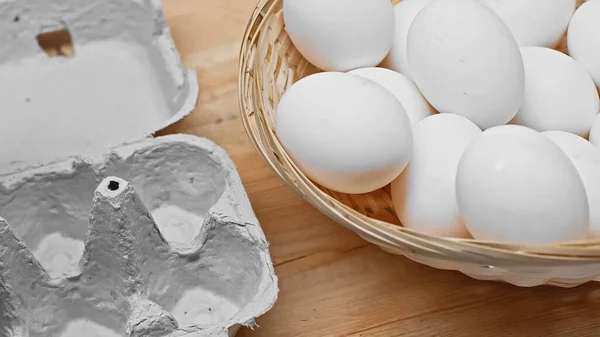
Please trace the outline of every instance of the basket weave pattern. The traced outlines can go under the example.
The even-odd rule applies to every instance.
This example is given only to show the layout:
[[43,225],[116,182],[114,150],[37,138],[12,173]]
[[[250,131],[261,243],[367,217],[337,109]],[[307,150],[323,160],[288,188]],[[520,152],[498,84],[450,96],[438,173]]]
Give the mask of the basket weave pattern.
[[242,43],[239,65],[239,96],[242,119],[247,132],[257,150],[277,174],[293,189],[315,207],[338,223],[355,232],[366,240],[391,253],[403,255],[415,261],[439,269],[456,270],[476,279],[502,281],[521,286],[535,286],[545,284],[563,287],[571,287],[596,279],[600,281],[600,240],[539,246],[529,246],[506,243],[486,242],[476,240],[445,238],[423,234],[401,227],[399,221],[394,212],[388,188],[361,195],[351,195],[334,192],[317,185],[307,178],[292,161],[279,142],[274,127],[275,109],[284,92],[296,81],[306,76],[320,71],[306,61],[296,49],[286,33],[282,15],[282,0],[260,0],[251,18]]

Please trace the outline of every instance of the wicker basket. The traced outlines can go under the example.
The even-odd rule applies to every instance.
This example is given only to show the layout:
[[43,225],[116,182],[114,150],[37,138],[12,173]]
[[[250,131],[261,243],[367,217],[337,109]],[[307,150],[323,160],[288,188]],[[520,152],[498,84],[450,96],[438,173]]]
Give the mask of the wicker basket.
[[285,30],[282,14],[282,0],[260,0],[251,18],[242,43],[239,65],[239,96],[242,119],[248,134],[259,153],[285,182],[311,204],[337,222],[355,232],[368,241],[391,253],[403,255],[413,260],[438,269],[456,270],[476,279],[502,281],[521,286],[554,285],[564,287],[573,287],[595,279],[600,281],[600,240],[538,246],[534,246],[437,237],[416,232],[402,227],[394,213],[388,187],[368,194],[352,195],[337,193],[316,185],[301,172],[286,153],[277,139],[274,127],[274,112],[281,96],[293,83],[303,77],[319,71],[305,60],[295,48]]

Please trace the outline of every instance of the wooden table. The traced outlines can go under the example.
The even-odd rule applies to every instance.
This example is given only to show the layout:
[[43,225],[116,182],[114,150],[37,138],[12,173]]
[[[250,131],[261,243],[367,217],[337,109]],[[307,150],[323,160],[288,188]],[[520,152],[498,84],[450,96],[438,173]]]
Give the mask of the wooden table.
[[257,320],[260,327],[254,330],[242,329],[238,336],[416,336],[420,337],[435,336],[600,336],[600,284],[590,284],[571,289],[541,287],[528,289],[497,283],[475,281],[457,272],[439,271],[384,252],[328,219],[285,186],[257,154],[246,135],[240,120],[237,95],[237,61],[242,34],[255,4],[256,0],[165,0],[164,8],[175,41],[187,66],[197,69],[201,88],[199,104],[194,112],[183,121],[167,129],[164,133],[187,133],[210,138],[226,149],[236,163],[256,213],[271,244],[271,253],[279,279],[279,300],[271,311]]

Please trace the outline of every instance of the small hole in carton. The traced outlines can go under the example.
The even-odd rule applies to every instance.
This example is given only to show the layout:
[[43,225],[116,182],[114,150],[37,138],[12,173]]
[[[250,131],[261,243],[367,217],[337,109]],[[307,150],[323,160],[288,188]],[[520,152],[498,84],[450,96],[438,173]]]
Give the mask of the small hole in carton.
[[61,30],[48,32],[39,34],[37,37],[38,44],[50,57],[54,57],[61,56],[70,57],[74,56],[74,50],[72,38],[70,32],[66,28]]
[[119,189],[119,183],[116,181],[110,181],[108,185],[108,189],[112,191],[115,191]]

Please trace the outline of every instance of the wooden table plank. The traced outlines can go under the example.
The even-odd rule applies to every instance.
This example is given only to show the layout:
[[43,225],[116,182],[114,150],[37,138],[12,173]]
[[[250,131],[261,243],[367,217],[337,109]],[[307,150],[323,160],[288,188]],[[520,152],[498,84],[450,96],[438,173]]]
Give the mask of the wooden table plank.
[[239,336],[433,336],[600,336],[600,284],[591,284],[572,289],[545,287],[528,289],[497,283],[475,281],[456,272],[439,271],[384,252],[328,219],[285,186],[259,157],[246,135],[239,117],[237,97],[237,61],[242,34],[255,4],[255,0],[165,0],[164,8],[176,43],[186,64],[197,69],[201,87],[200,99],[197,108],[188,118],[161,133],[183,132],[210,138],[228,151],[238,168],[256,213],[271,244],[271,252],[280,281],[280,300],[269,313],[258,319],[260,327],[254,330],[243,329]]

